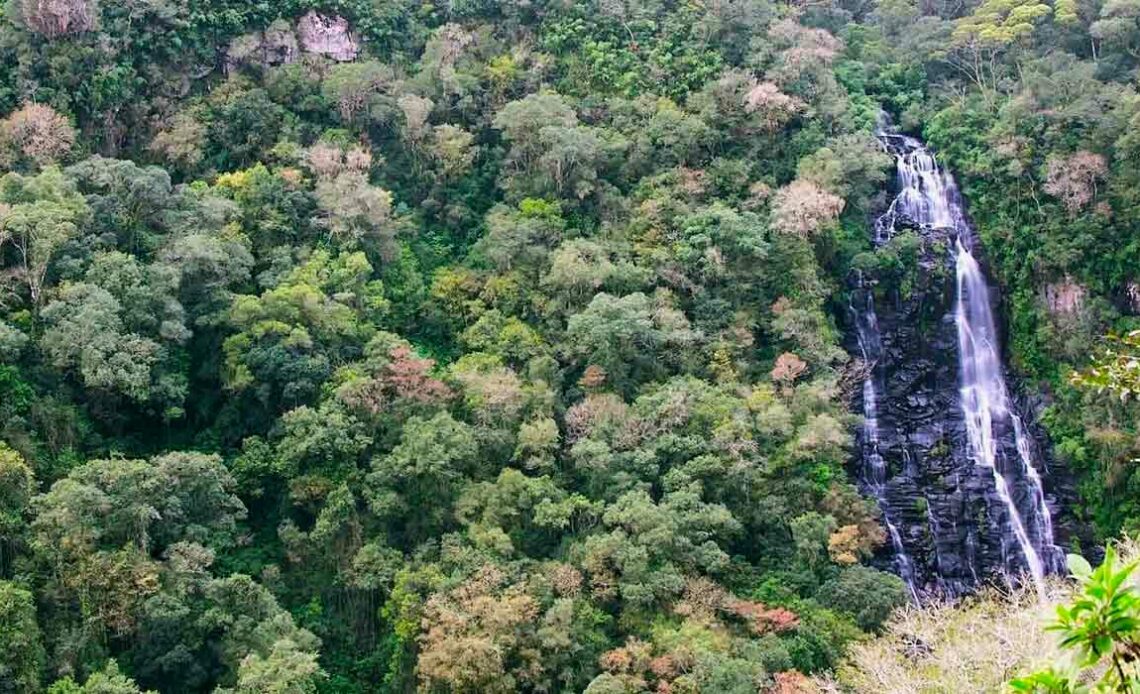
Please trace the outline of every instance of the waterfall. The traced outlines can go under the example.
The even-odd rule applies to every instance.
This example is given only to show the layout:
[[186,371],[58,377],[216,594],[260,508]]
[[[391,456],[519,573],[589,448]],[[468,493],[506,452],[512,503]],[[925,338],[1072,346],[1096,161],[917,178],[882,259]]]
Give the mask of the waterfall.
[[908,554],[897,527],[892,520],[886,500],[886,463],[879,449],[879,430],[877,410],[878,390],[876,383],[880,371],[877,367],[881,349],[880,336],[877,319],[874,309],[873,294],[864,284],[861,275],[858,282],[865,303],[862,310],[857,310],[852,303],[848,305],[855,323],[858,344],[866,371],[862,391],[863,413],[861,482],[866,490],[878,501],[883,514],[882,519],[892,543],[896,570],[905,583],[914,601],[918,602],[914,565]]
[[[941,394],[942,408],[926,417],[922,431],[893,431],[895,456],[906,463],[895,479],[887,480],[888,467],[880,450],[879,407],[892,407],[897,420],[910,404],[885,400],[890,377],[883,365],[883,339],[875,312],[873,293],[859,274],[851,296],[860,298],[861,307],[850,306],[859,352],[868,368],[863,385],[860,483],[879,503],[892,545],[894,566],[916,600],[921,591],[957,593],[978,582],[978,561],[984,561],[991,570],[1008,577],[1026,570],[1039,589],[1044,575],[1060,568],[1063,554],[1054,542],[1052,517],[1047,503],[1033,441],[1009,394],[988,284],[972,249],[974,239],[953,178],[939,167],[934,155],[915,139],[884,131],[878,135],[886,150],[896,157],[897,194],[873,227],[876,247],[889,242],[899,228],[912,228],[953,255],[945,264],[956,279],[952,317],[957,347],[957,392],[937,384],[914,386]],[[911,446],[925,447],[928,459],[935,446],[932,432],[951,432],[949,460],[956,465],[953,488],[923,489],[930,476],[912,456]],[[910,533],[898,526],[899,516],[910,527],[925,525],[931,540],[925,554],[930,557],[920,576],[906,542],[917,543],[920,532]],[[927,500],[925,518],[905,513],[903,494]],[[939,503],[949,522],[939,522],[934,505]],[[974,516],[984,518],[984,527],[975,527]],[[970,485],[962,485],[961,473],[971,478]],[[900,344],[895,353],[915,348]],[[979,532],[988,545],[980,546]]]
[[[1053,543],[1052,518],[1045,501],[1041,480],[1034,466],[1031,444],[1018,416],[1012,409],[1004,377],[996,331],[987,286],[980,266],[958,236],[956,244],[957,299],[955,317],[959,340],[961,406],[967,427],[971,453],[975,462],[990,471],[997,494],[1005,506],[1013,536],[1038,588],[1047,569],[1055,569],[1054,558],[1061,552]],[[1023,510],[1012,498],[1007,474],[999,470],[999,448],[997,439],[1003,426],[1012,429],[1015,442],[1017,471],[1028,482],[1029,498]]]

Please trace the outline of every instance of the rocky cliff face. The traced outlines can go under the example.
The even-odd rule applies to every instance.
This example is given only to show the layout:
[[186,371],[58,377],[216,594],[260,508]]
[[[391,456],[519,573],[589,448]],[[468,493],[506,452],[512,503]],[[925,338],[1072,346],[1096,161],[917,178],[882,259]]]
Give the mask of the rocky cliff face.
[[264,68],[293,63],[300,59],[302,55],[322,56],[337,62],[350,62],[356,59],[360,50],[360,39],[343,17],[310,11],[293,23],[283,20],[274,21],[266,30],[244,35],[232,41],[226,52],[226,71],[231,72],[243,65],[251,65]]
[[[897,196],[876,227],[877,246],[908,232],[918,239],[917,263],[904,280],[864,273],[851,277],[851,317],[847,347],[855,357],[867,359],[872,388],[865,387],[855,406],[857,411],[874,415],[874,433],[866,425],[859,431],[860,455],[855,467],[865,492],[878,499],[893,538],[883,549],[881,563],[910,581],[916,596],[960,595],[989,580],[1004,582],[1020,574],[1058,570],[1061,556],[1050,518],[1057,505],[1054,475],[1050,475],[1046,445],[1032,422],[1028,405],[1017,397],[1008,373],[999,364],[990,399],[979,416],[975,390],[963,387],[963,333],[961,266],[957,242],[963,240],[962,254],[976,245],[952,183],[940,191],[937,167],[919,176],[904,170],[903,160],[922,145],[908,138],[885,136],[884,143],[900,160],[900,172],[892,193]],[[867,320],[859,318],[872,310],[879,348],[867,355]],[[872,479],[867,461],[881,455],[881,480]],[[997,350],[996,336],[982,335],[978,341]]]

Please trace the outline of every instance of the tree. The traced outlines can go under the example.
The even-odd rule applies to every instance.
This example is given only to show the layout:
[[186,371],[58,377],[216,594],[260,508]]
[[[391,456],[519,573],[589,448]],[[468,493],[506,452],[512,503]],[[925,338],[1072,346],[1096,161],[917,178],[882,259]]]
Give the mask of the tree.
[[371,156],[366,149],[357,147],[344,151],[332,146],[318,144],[308,151],[309,165],[318,175],[315,192],[318,203],[326,215],[326,224],[334,238],[350,246],[369,240],[378,245],[383,256],[390,261],[394,256],[394,230],[389,224],[392,213],[392,195],[387,191],[369,184],[367,173],[371,165]]
[[690,280],[697,299],[692,311],[703,318],[711,314],[717,317],[707,322],[720,329],[730,317],[729,311],[768,301],[763,283],[752,269],[765,262],[769,255],[768,229],[760,216],[752,212],[738,212],[720,202],[697,209],[679,219],[678,240],[673,249],[676,259]]
[[504,139],[512,144],[512,157],[519,166],[527,167],[542,154],[542,130],[548,127],[570,128],[578,125],[578,118],[564,97],[557,94],[550,93],[531,95],[506,105],[495,115],[494,126],[502,131]]
[[46,105],[29,102],[0,121],[0,165],[10,166],[29,162],[40,168],[59,161],[71,150],[75,143],[76,133],[67,118]]
[[571,349],[587,363],[602,366],[615,386],[627,389],[640,382],[663,372],[666,365],[684,358],[684,351],[701,337],[692,331],[684,315],[667,305],[655,306],[653,299],[639,292],[620,297],[602,293],[595,296],[584,310],[570,317],[567,328],[567,338]]
[[32,544],[37,558],[50,573],[53,590],[59,590],[63,602],[73,595],[93,628],[93,638],[101,628],[119,637],[136,631],[148,598],[159,591],[159,575],[163,566],[154,560],[179,543],[195,543],[212,548],[230,547],[236,539],[237,521],[245,516],[245,507],[233,493],[235,482],[218,457],[195,453],[170,453],[147,460],[102,460],[78,466],[37,499]]
[[0,361],[13,362],[17,361],[21,354],[27,346],[30,341],[29,337],[22,331],[15,327],[5,322],[0,322]]
[[868,567],[851,566],[841,570],[838,576],[827,581],[821,586],[817,594],[817,599],[842,611],[852,615],[861,629],[872,632],[880,630],[895,608],[905,604],[908,598],[906,587],[898,577]]
[[168,215],[180,202],[173,189],[170,174],[157,166],[141,166],[129,161],[96,156],[68,167],[65,174],[75,179],[84,194],[92,213],[90,234],[105,234],[116,239],[119,248],[145,257],[157,247],[162,237],[171,230]]
[[155,340],[174,346],[185,343],[191,334],[185,325],[184,309],[177,299],[180,281],[178,274],[166,264],[143,265],[134,256],[117,251],[95,254],[85,277],[87,282],[107,291],[119,305],[119,316],[126,330],[151,336]]
[[501,360],[494,356],[476,354],[465,355],[450,368],[450,375],[459,385],[464,397],[464,404],[476,423],[488,428],[508,428],[512,430],[516,427],[528,400],[523,381],[515,371],[503,365]]
[[523,199],[515,210],[503,205],[497,205],[488,212],[486,220],[487,233],[479,243],[480,250],[497,269],[509,271],[515,268],[526,269],[541,267],[549,251],[561,240],[565,225],[559,205],[541,200]]
[[144,402],[152,397],[152,370],[159,359],[160,346],[151,339],[126,331],[121,318],[122,306],[108,290],[86,283],[64,284],[57,299],[44,308],[43,316],[48,326],[41,341],[41,346],[50,359],[53,366],[61,370],[74,369],[88,388],[120,392],[135,401]]
[[1103,156],[1082,150],[1068,157],[1051,159],[1048,164],[1046,181],[1044,187],[1045,192],[1061,200],[1070,216],[1074,216],[1097,196],[1097,180],[1103,180],[1107,173],[1107,162]]
[[998,75],[996,62],[997,56],[1013,43],[1027,39],[1041,20],[1054,14],[1054,8],[1037,0],[985,0],[969,15],[956,21],[952,34],[952,50],[948,54],[948,62],[971,80],[979,89],[987,103],[991,104],[997,85]]
[[827,546],[829,538],[836,528],[836,521],[832,516],[810,511],[791,520],[789,526],[796,550],[810,567],[819,565],[827,554]]
[[16,11],[14,16],[27,28],[49,39],[54,39],[62,36],[87,32],[95,27],[99,14],[99,7],[94,0],[66,0],[62,1],[44,0],[14,0],[11,4]]
[[431,154],[441,167],[444,175],[449,178],[456,178],[468,172],[478,155],[479,149],[474,143],[474,136],[469,132],[461,127],[451,124],[443,124],[432,128]]
[[538,602],[526,592],[524,586],[507,584],[507,576],[497,567],[488,565],[454,590],[435,594],[428,601],[424,610],[424,621],[428,627],[419,639],[421,649],[417,663],[417,670],[425,688],[441,685],[454,692],[516,692],[522,685],[515,672],[524,672],[528,653],[526,638],[538,613]]
[[150,692],[141,690],[134,681],[122,673],[116,661],[111,660],[100,670],[91,674],[81,687],[70,677],[54,682],[48,690],[48,694],[154,694]]
[[541,133],[543,152],[537,163],[537,172],[544,176],[538,180],[546,183],[542,188],[531,183],[524,187],[518,179],[510,180],[509,188],[532,190],[539,193],[549,189],[561,197],[574,200],[584,199],[595,192],[598,184],[599,171],[605,163],[611,149],[620,150],[625,144],[621,141],[607,141],[605,134],[594,128],[579,126],[563,128],[544,128]]
[[833,139],[810,155],[801,159],[797,165],[797,179],[816,184],[824,190],[841,197],[862,209],[867,199],[884,185],[887,179],[885,171],[892,160],[874,139],[864,133],[843,135]]
[[1123,693],[1133,691],[1140,685],[1140,674],[1135,663],[1140,629],[1140,598],[1130,580],[1139,563],[1134,560],[1118,566],[1116,553],[1110,546],[1106,550],[1104,562],[1095,570],[1080,555],[1068,555],[1068,567],[1081,584],[1081,591],[1070,604],[1057,606],[1057,619],[1048,627],[1061,635],[1061,648],[1075,652],[1075,667],[1069,670],[1053,667],[1010,681],[1012,691],[1031,693],[1067,694],[1081,690],[1086,678],[1095,680],[1097,690]]
[[569,308],[580,308],[599,291],[604,290],[614,293],[642,288],[647,284],[648,274],[647,270],[634,264],[622,251],[589,239],[576,238],[565,241],[552,252],[549,259],[549,269],[540,281],[542,287],[552,293],[552,298],[559,301]]
[[[429,419],[413,417],[404,425],[400,442],[390,453],[374,460],[368,478],[369,503],[374,513],[382,518],[394,520],[403,519],[406,525],[405,532],[411,539],[420,539],[448,525],[451,517],[451,506],[460,490],[464,478],[476,477],[479,445],[470,426],[456,421],[446,413],[440,413]],[[419,509],[413,516],[406,513],[410,509]]]
[[525,322],[514,316],[506,316],[496,308],[485,312],[469,327],[460,336],[461,342],[470,349],[497,356],[505,363],[520,370],[535,359],[548,358],[551,350],[541,334]]
[[788,341],[795,352],[807,361],[809,365],[832,364],[846,360],[847,356],[836,347],[832,328],[828,322],[827,317],[819,307],[808,305],[797,305],[782,296],[770,307],[774,316],[770,327],[772,331]]
[[552,468],[558,451],[560,447],[560,435],[557,424],[554,420],[548,417],[544,417],[525,422],[521,425],[517,434],[517,444],[513,459],[528,470],[546,471]]
[[1035,21],[1053,14],[1049,5],[1034,2],[1030,0],[989,0],[976,8],[971,15],[959,21],[954,30],[955,41],[979,41],[995,45],[1008,44],[1033,32]]
[[[39,533],[68,530],[94,533],[95,538],[110,546],[118,546],[121,540],[134,542],[148,551],[161,553],[162,549],[182,540],[196,541],[217,547],[226,547],[235,539],[236,522],[245,516],[244,506],[232,492],[234,483],[220,456],[188,452],[172,452],[145,460],[115,460],[93,461],[78,467],[37,501],[41,505],[35,525]],[[71,496],[84,486],[103,490],[104,494],[79,504]],[[82,528],[55,526],[65,517],[85,518]],[[154,508],[160,518],[150,518],[137,512],[144,507]],[[56,517],[56,511],[66,515]],[[136,522],[126,522],[134,516]]]
[[394,71],[388,66],[375,61],[360,61],[340,64],[333,67],[323,81],[321,89],[326,99],[334,105],[341,120],[348,124],[373,122],[382,123],[393,119],[397,111],[395,101],[390,95],[395,79]]
[[1140,59],[1140,3],[1130,0],[1112,0],[1101,7],[1098,18],[1089,28],[1090,35],[1104,43],[1123,50],[1134,59]]
[[720,545],[741,529],[739,523],[723,505],[702,502],[694,484],[684,489],[667,493],[658,504],[644,491],[631,491],[622,495],[603,512],[602,521],[609,532],[589,536],[576,545],[571,555],[585,570],[594,588],[596,598],[620,599],[629,609],[651,611],[655,603],[678,596],[684,588],[684,575],[697,572],[714,574],[728,567],[729,557]]
[[390,333],[380,332],[365,347],[366,362],[363,366],[360,374],[345,381],[337,391],[337,397],[355,412],[377,421],[396,424],[414,415],[434,412],[450,401],[454,394],[450,387],[432,374],[436,361],[420,357],[407,342]]
[[231,80],[210,92],[208,99],[207,159],[224,170],[247,166],[260,159],[277,142],[278,136],[285,124],[286,110],[271,99],[265,89],[248,87],[239,80]]
[[716,133],[700,115],[682,107],[672,100],[645,95],[633,100],[611,99],[608,106],[610,113],[608,126],[619,133],[628,143],[628,148],[624,153],[623,177],[632,180],[670,166],[699,166],[716,140]]
[[837,219],[845,204],[843,199],[822,189],[816,183],[798,179],[776,192],[772,204],[771,223],[773,228],[781,232],[811,238]]
[[206,140],[206,127],[193,112],[182,112],[174,116],[168,127],[158,132],[148,147],[149,150],[161,156],[168,162],[184,172],[193,172],[203,159]]
[[1134,331],[1122,336],[1108,338],[1109,344],[1102,352],[1094,356],[1092,363],[1087,369],[1072,374],[1071,379],[1074,384],[1095,389],[1101,393],[1110,392],[1124,401],[1140,396],[1140,331]]
[[776,84],[769,82],[763,82],[753,79],[743,98],[745,110],[749,113],[756,114],[763,125],[763,129],[768,132],[775,132],[789,120],[804,110],[805,105],[801,100],[783,93]]
[[178,301],[186,310],[188,325],[212,326],[221,320],[233,297],[233,293],[249,279],[254,260],[249,250],[240,240],[202,232],[180,235],[163,246],[158,255],[158,261],[175,272],[177,277]]
[[31,468],[20,454],[0,440],[0,579],[11,575],[15,559],[24,548],[26,542],[27,524],[31,501],[36,489],[35,477]]
[[239,331],[225,339],[223,347],[225,358],[224,383],[235,391],[250,390],[267,406],[282,410],[311,401],[335,364],[342,364],[359,355],[374,330],[373,324],[386,309],[382,283],[372,279],[372,267],[362,252],[344,253],[335,256],[326,251],[317,251],[281,278],[277,285],[258,296],[244,295],[235,297],[228,313],[228,323]]
[[432,127],[428,122],[434,105],[431,99],[420,97],[413,94],[404,94],[397,99],[397,105],[404,115],[404,138],[414,148],[418,148],[422,142],[432,134]]
[[470,58],[481,48],[480,36],[456,22],[449,22],[437,28],[426,42],[419,64],[418,86],[439,103],[461,107],[478,93],[483,69],[490,67]]
[[248,576],[235,574],[228,577],[211,580],[202,587],[208,607],[200,616],[201,626],[216,638],[209,648],[222,662],[240,694],[264,691],[305,694],[312,692],[324,673],[316,663],[316,655],[321,642],[315,635],[297,625],[290,614],[281,607],[269,591]]
[[830,118],[838,119],[847,106],[845,96],[831,68],[844,47],[843,42],[824,29],[804,26],[793,19],[789,18],[774,23],[768,28],[767,37],[771,45],[776,51],[765,78],[779,86],[781,90],[806,102]]
[[14,583],[0,580],[0,693],[11,694],[40,691],[40,675],[45,662],[45,654],[40,639],[40,630],[37,623],[33,594]]
[[531,95],[507,104],[495,116],[494,125],[511,145],[501,178],[501,184],[516,197],[541,197],[551,195],[571,200],[579,200],[594,192],[598,179],[598,172],[613,149],[619,149],[624,145],[621,141],[607,139],[606,135],[597,129],[579,124],[577,116],[561,96],[554,94]]
[[528,477],[517,470],[505,468],[494,481],[469,484],[456,504],[456,517],[468,530],[477,543],[501,556],[510,556],[520,552],[527,556],[542,555],[558,534],[594,524],[600,512],[600,505],[579,494],[568,494],[550,477]]
[[235,694],[314,694],[318,691],[318,684],[324,675],[315,652],[300,649],[298,645],[287,639],[282,639],[273,643],[268,656],[252,653],[242,660],[238,670],[237,686],[231,690],[217,690],[219,694],[231,692]]
[[79,235],[80,226],[87,218],[89,211],[84,199],[77,191],[75,183],[56,168],[49,168],[34,177],[26,177],[16,173],[9,173],[0,179],[0,203],[6,203],[7,208],[0,208],[0,240],[8,237],[17,249],[20,275],[28,289],[33,306],[38,308],[42,302],[44,285],[53,258],[67,242]]
[[388,191],[369,185],[364,174],[359,172],[345,172],[330,180],[319,181],[316,192],[320,205],[329,214],[328,223],[333,235],[343,240],[359,242],[367,238],[374,239],[386,260],[394,256],[394,232],[387,224],[391,217],[392,197]]

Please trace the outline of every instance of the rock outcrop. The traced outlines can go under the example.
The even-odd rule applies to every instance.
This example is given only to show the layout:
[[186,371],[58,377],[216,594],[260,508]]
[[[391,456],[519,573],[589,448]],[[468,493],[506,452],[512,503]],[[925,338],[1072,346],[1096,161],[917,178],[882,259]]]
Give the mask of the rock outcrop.
[[304,52],[322,55],[339,62],[348,62],[356,59],[359,52],[359,40],[351,30],[347,20],[342,17],[325,15],[311,11],[300,18],[297,25],[297,32],[301,47]]
[[1045,304],[1050,314],[1055,316],[1076,314],[1080,312],[1084,305],[1087,294],[1085,287],[1077,283],[1070,277],[1065,277],[1063,281],[1052,283],[1045,286],[1043,290]]
[[231,42],[226,54],[227,73],[245,64],[265,68],[296,62],[305,54],[322,56],[338,62],[349,62],[356,59],[360,50],[360,41],[344,17],[309,11],[294,24],[282,19],[274,22],[264,31],[244,35]]

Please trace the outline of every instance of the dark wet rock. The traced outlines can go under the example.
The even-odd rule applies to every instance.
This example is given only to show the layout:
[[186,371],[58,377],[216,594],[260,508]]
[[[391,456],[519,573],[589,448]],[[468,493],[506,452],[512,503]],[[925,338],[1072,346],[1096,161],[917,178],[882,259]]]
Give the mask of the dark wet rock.
[[[1028,568],[1018,544],[1012,539],[1006,506],[997,498],[993,473],[969,458],[967,433],[959,397],[958,335],[955,320],[956,279],[954,245],[958,230],[921,225],[906,215],[894,212],[889,237],[907,228],[916,231],[922,240],[918,268],[905,292],[892,278],[851,277],[852,306],[864,306],[871,291],[881,347],[874,369],[880,383],[877,404],[878,453],[884,459],[888,479],[875,493],[886,516],[896,527],[917,590],[924,595],[959,595],[987,582],[1006,583],[1009,575]],[[1048,455],[1049,447],[1041,428],[1033,424],[1038,409],[1025,396],[1011,373],[1005,375],[1014,405],[1030,433],[1048,507],[1056,518],[1060,498],[1070,498],[1065,477]],[[1032,506],[1030,483],[1021,472],[1013,432],[1008,427],[995,429],[998,444],[998,469],[1009,478],[1011,496],[1019,510]],[[896,548],[888,541],[878,558],[882,569],[900,571]],[[846,348],[857,357],[862,353],[853,319],[848,322]],[[1072,528],[1054,523],[1054,542],[1064,547]],[[853,461],[856,475],[865,481],[863,459]],[[859,448],[866,456],[866,431],[861,431]],[[854,404],[856,412],[864,412],[861,394]],[[1049,555],[1050,568],[1055,568],[1056,556]]]

